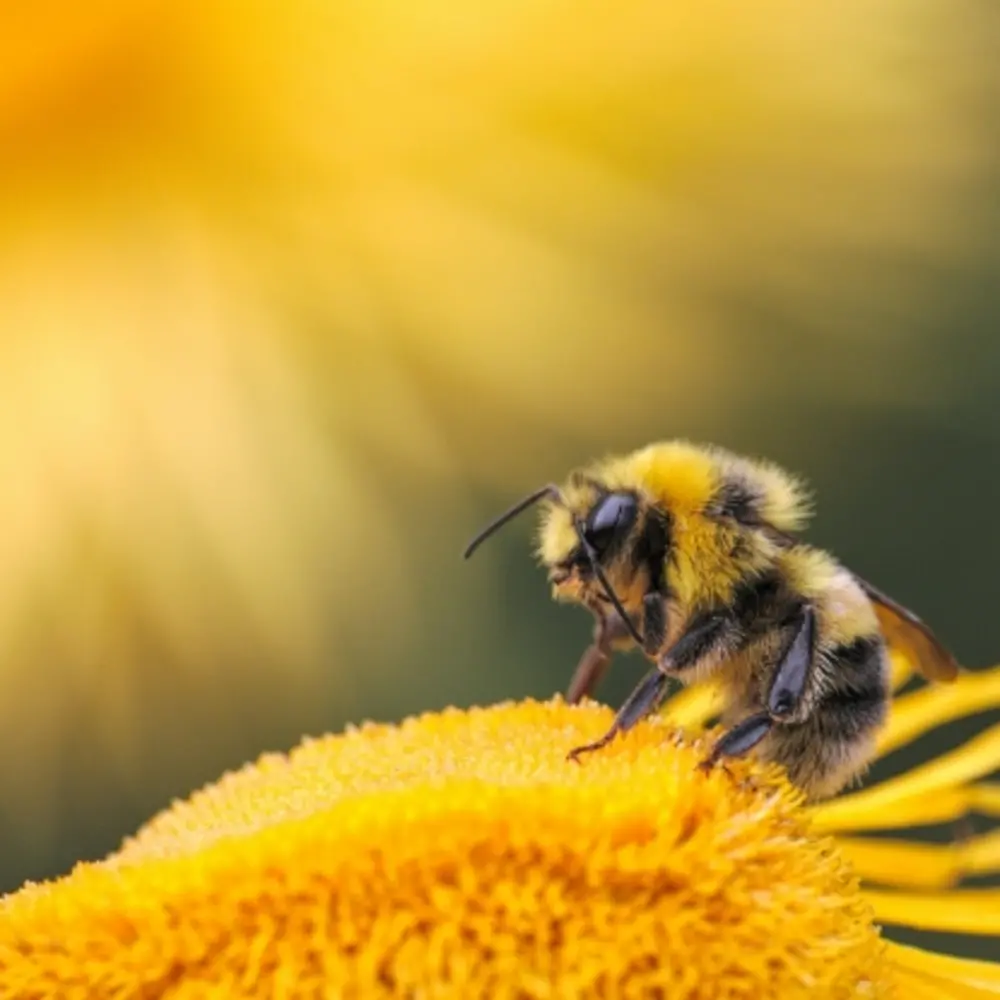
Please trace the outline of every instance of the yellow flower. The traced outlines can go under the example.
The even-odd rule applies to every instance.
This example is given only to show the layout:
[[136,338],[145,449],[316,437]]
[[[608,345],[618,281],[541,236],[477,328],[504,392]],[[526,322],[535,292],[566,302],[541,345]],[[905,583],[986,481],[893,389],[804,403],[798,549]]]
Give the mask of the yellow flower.
[[[667,711],[579,766],[565,761],[566,749],[602,732],[610,718],[605,708],[532,702],[424,715],[395,726],[368,725],[260,760],[162,813],[109,858],[49,884],[27,886],[0,903],[0,996],[10,1000],[166,999],[256,997],[518,997],[821,998],[970,998],[1000,995],[1000,966],[903,947],[882,938],[880,922],[1000,936],[998,891],[950,888],[962,875],[1000,871],[1000,846],[995,833],[947,847],[861,840],[851,831],[938,821],[974,810],[1000,816],[1000,788],[976,782],[1000,764],[1000,727],[988,730],[958,751],[875,787],[807,808],[779,772],[745,759],[705,774],[697,769],[707,741],[696,722],[711,710],[711,699],[700,692],[681,695]],[[999,668],[961,679],[954,688],[900,696],[882,743],[887,750],[946,718],[1000,704]]]

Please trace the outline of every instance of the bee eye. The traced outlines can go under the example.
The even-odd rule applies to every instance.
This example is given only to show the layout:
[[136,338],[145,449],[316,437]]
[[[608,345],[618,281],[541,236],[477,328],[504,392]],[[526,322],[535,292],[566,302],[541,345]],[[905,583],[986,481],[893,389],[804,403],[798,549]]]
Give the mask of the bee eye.
[[586,540],[598,555],[605,553],[615,538],[626,532],[636,516],[636,499],[629,494],[610,494],[599,502],[592,511],[584,530]]

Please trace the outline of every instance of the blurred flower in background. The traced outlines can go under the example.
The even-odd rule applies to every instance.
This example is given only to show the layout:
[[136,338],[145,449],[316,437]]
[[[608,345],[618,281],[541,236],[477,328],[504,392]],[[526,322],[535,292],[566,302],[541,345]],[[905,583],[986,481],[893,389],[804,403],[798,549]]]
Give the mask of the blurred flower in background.
[[[462,500],[441,499],[447,485],[509,485],[549,476],[567,441],[587,441],[589,451],[662,417],[706,412],[722,423],[782,367],[758,362],[743,330],[754,311],[788,315],[822,360],[809,391],[861,397],[918,391],[912,379],[883,380],[885,364],[924,358],[913,321],[935,291],[926,274],[967,254],[978,239],[973,196],[993,163],[982,92],[995,52],[971,1],[854,0],[821,9],[775,0],[755,4],[491,2],[462,7],[440,0],[351,3],[163,0],[40,0],[0,12],[0,474],[0,751],[19,766],[4,779],[5,809],[30,824],[52,799],[70,720],[86,719],[85,755],[124,768],[145,724],[136,703],[156,701],[170,683],[180,704],[211,704],[215,731],[239,721],[231,706],[261,673],[280,671],[292,691],[309,696],[338,644],[358,642],[376,671],[407,643],[423,585],[412,525],[435,525]],[[182,753],[192,722],[184,716],[160,756]],[[854,343],[847,355],[826,352],[826,341]]]

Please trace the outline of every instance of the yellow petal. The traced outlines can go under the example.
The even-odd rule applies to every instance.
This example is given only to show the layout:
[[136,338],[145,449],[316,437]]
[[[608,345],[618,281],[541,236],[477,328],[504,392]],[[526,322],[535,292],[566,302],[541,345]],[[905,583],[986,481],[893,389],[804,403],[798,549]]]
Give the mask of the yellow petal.
[[[947,789],[933,796],[916,796],[895,804],[890,812],[884,814],[867,807],[863,810],[857,809],[851,795],[816,805],[813,812],[815,829],[822,832],[859,831],[867,829],[891,830],[951,822],[974,812],[993,817],[1000,815],[1000,786],[986,784]],[[846,803],[844,808],[839,807],[841,802]]]
[[892,691],[897,691],[902,688],[913,675],[914,669],[910,661],[896,651],[890,650],[891,682]]
[[724,691],[718,683],[707,682],[680,690],[665,703],[661,714],[669,723],[688,728],[696,728],[704,726],[709,720],[719,714],[724,704]]
[[984,783],[974,787],[974,792],[970,806],[970,810],[978,812],[985,816],[996,817],[1000,818],[1000,783]]
[[838,837],[837,842],[840,849],[852,863],[857,873],[868,882],[908,888],[941,888],[955,884],[964,877],[1000,872],[1000,830],[994,830],[983,835],[944,845],[919,843],[896,839]]
[[992,963],[937,954],[892,942],[887,945],[887,956],[898,968],[919,976],[934,977],[979,990],[986,996],[1000,996],[1000,965]]
[[885,923],[925,930],[988,935],[1000,935],[1000,888],[959,890],[935,893],[915,893],[868,889],[865,893],[875,912],[877,919]]
[[938,757],[919,767],[870,788],[814,806],[812,811],[819,828],[827,830],[886,828],[898,822],[896,813],[912,808],[918,814],[922,805],[931,819],[923,822],[935,822],[961,813],[951,812],[952,807],[961,804],[961,792],[949,799],[948,794],[964,783],[990,773],[1000,766],[1000,724],[996,724],[950,753]]
[[895,974],[897,989],[897,996],[902,1000],[988,1000],[1000,994],[989,987],[983,988],[942,979],[925,972],[916,972],[906,969],[896,969]]
[[888,724],[879,742],[879,752],[882,756],[909,742],[935,727],[957,718],[1000,706],[1000,666],[989,670],[963,674],[951,685],[929,685],[893,701]]

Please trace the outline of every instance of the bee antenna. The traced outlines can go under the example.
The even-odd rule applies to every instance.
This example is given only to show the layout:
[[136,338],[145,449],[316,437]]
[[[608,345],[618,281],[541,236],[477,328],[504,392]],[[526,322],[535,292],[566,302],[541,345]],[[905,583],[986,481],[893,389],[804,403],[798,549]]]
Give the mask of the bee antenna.
[[468,559],[481,544],[509,521],[542,499],[547,498],[558,503],[562,503],[562,497],[558,487],[552,484],[548,484],[525,497],[497,517],[480,531],[468,544],[463,554],[463,558]]
[[[565,505],[559,488],[553,484],[547,484],[523,498],[486,525],[469,543],[463,553],[463,558],[468,559],[481,544],[512,519],[541,500],[546,498],[558,504]],[[587,540],[582,525],[574,516],[574,528],[593,571],[604,593],[622,620],[631,636],[641,648],[644,643],[641,635],[611,586],[599,563],[596,553]]]
[[601,568],[594,549],[587,541],[582,526],[576,521],[575,526],[579,539],[593,571],[605,594],[618,614],[621,618],[629,633],[640,648],[644,648],[644,640],[611,586],[609,581]]

